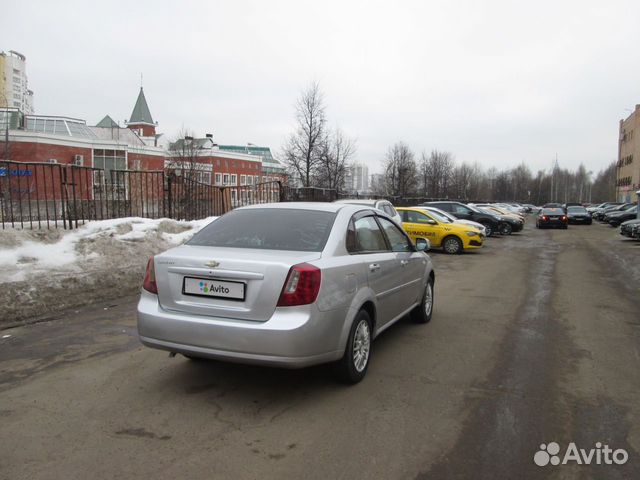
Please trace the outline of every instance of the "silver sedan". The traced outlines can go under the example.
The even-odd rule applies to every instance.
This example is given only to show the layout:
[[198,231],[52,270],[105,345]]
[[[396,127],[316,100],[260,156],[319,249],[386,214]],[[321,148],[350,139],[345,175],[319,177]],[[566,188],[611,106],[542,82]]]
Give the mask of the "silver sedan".
[[366,373],[371,356],[371,342],[380,333],[407,314],[423,324],[431,320],[434,298],[434,273],[430,258],[425,252],[430,246],[426,239],[418,239],[415,244],[385,213],[364,206],[330,203],[279,203],[258,205],[233,210],[202,229],[188,242],[154,257],[149,261],[138,306],[138,333],[143,345],[188,356],[296,368],[335,361],[342,378],[353,383],[360,381]]

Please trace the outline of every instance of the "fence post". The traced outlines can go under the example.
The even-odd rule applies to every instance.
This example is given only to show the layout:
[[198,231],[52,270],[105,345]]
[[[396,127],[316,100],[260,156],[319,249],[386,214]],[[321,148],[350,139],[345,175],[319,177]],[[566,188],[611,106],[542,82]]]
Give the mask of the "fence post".
[[166,210],[168,210],[168,218],[173,218],[172,213],[172,176],[168,174],[167,179],[167,202],[168,206],[167,206]]

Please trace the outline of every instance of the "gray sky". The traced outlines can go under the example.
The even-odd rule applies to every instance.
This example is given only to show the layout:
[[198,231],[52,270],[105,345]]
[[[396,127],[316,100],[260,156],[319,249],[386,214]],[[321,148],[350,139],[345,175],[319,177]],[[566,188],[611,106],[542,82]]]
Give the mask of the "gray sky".
[[162,132],[173,138],[183,125],[199,135],[211,132],[219,143],[252,143],[270,146],[276,155],[293,127],[293,105],[301,90],[317,79],[325,95],[329,121],[357,140],[358,158],[376,172],[388,146],[402,139],[417,153],[435,148],[451,151],[458,160],[505,168],[525,161],[532,170],[549,168],[557,152],[561,166],[575,168],[581,162],[595,172],[617,157],[618,121],[640,102],[640,22],[640,1],[539,1],[414,1],[294,1],[78,2],[23,1],[5,3],[0,21],[0,50],[17,50],[27,56],[27,71],[37,113],[79,117],[94,125],[107,113],[119,121],[129,117],[139,89],[141,71],[149,107]]

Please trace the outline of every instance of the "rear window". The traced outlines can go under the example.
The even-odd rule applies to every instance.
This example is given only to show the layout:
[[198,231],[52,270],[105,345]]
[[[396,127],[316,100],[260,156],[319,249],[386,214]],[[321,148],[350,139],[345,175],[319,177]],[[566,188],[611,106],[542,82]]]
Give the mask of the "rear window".
[[542,210],[542,214],[547,215],[560,215],[564,214],[564,211],[562,209],[558,208],[545,208]]
[[187,245],[277,250],[305,251],[316,252],[322,251],[326,243],[335,219],[336,213],[310,210],[282,209],[258,209],[236,210],[221,217],[201,230],[187,243]]
[[577,213],[586,213],[586,209],[584,207],[578,206],[570,206],[567,208],[568,212]]

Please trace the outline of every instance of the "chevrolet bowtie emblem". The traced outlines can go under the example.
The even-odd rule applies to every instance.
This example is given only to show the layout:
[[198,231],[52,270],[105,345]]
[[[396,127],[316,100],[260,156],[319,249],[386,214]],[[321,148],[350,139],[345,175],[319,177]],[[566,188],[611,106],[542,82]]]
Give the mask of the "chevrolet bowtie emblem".
[[212,268],[217,268],[220,264],[219,262],[215,261],[210,261],[206,263],[205,262],[205,266]]

